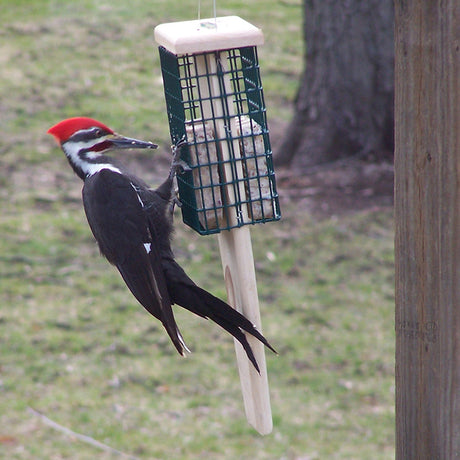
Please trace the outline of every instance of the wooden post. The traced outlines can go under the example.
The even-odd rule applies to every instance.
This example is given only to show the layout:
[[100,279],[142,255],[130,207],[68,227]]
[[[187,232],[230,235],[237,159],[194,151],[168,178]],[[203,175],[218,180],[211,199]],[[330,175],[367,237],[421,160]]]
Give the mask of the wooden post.
[[[249,226],[245,226],[218,233],[218,239],[228,300],[229,304],[241,313],[262,332],[261,320],[251,239]],[[273,428],[264,345],[258,340],[248,334],[246,335],[260,369],[259,375],[248,359],[240,343],[234,338],[239,373],[246,416],[249,423],[262,435],[269,434]],[[217,78],[211,78],[208,86],[205,82],[199,82],[201,95],[204,99],[202,107],[204,119],[211,119],[213,112],[218,119],[214,122],[218,139],[225,139],[224,113],[222,105],[216,104],[211,108],[211,98],[220,94],[221,90]],[[231,184],[233,176],[228,145],[225,141],[219,143],[219,148],[223,165],[224,182]],[[212,75],[217,75],[217,62],[215,56],[209,56],[205,58],[201,56],[197,60],[197,75],[205,75],[207,68]],[[228,96],[227,108],[230,112],[230,123],[232,132],[237,132],[232,96]],[[228,185],[223,188],[228,197],[227,202],[232,203],[238,202],[233,185]],[[237,224],[237,210],[230,206],[227,210],[229,222],[232,226]],[[225,94],[232,94],[228,75],[224,80]],[[233,166],[238,170],[237,177],[244,177],[241,160]],[[233,151],[236,158],[241,158],[237,139],[235,138]],[[248,211],[246,206],[242,206],[240,210],[244,221],[248,221]],[[241,180],[238,184],[240,196],[245,196],[244,184]],[[225,66],[223,59],[220,65]]]
[[395,139],[396,305],[396,460],[441,460],[460,459],[460,3],[456,0],[440,2],[421,0],[395,1],[395,69],[396,73],[395,94]]

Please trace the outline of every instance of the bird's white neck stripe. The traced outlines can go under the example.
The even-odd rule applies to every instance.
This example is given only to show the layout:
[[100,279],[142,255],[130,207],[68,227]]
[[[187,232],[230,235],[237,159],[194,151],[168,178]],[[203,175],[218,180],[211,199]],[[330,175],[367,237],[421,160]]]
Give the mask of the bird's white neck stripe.
[[122,174],[120,170],[116,167],[110,164],[106,164],[102,163],[100,164],[94,163],[96,164],[92,164],[86,163],[84,171],[87,176],[92,176],[97,173],[105,169],[107,169],[119,174]]
[[[74,164],[76,168],[80,169],[86,177],[91,176],[105,169],[108,169],[114,172],[121,174],[120,169],[109,163],[94,163],[87,161],[80,156],[80,151],[91,147],[95,142],[82,142],[71,142],[63,144],[63,149],[70,162]],[[88,151],[84,153],[88,159],[93,160],[101,156],[101,153]]]

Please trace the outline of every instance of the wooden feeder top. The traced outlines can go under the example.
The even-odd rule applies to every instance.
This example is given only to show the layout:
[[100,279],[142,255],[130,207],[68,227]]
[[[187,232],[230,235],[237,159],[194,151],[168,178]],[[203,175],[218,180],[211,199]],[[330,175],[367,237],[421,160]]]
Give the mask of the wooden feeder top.
[[237,16],[228,16],[206,19],[161,24],[156,27],[154,33],[157,43],[176,55],[201,53],[220,50],[262,45],[264,43],[264,39],[262,30],[248,22]]

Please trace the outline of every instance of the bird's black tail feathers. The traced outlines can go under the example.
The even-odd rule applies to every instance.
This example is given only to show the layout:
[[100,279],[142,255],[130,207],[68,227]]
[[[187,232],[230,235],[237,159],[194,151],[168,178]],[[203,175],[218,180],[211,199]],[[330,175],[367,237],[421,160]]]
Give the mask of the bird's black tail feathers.
[[241,343],[249,359],[260,374],[260,370],[258,364],[254,356],[253,351],[244,333],[244,331],[250,334],[256,338],[276,354],[276,351],[248,319],[226,303],[203,289],[194,284],[178,285],[171,294],[173,302],[204,318],[209,318],[228,332],[237,340]]

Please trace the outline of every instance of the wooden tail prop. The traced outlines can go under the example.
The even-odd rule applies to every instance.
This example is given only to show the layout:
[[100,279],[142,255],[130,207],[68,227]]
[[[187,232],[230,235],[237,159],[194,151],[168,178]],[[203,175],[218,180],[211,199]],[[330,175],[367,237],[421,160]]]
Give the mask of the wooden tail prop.
[[[261,331],[261,322],[253,257],[249,227],[242,227],[229,231],[225,231],[219,234],[219,244],[228,298],[231,305],[242,313]],[[260,376],[247,358],[245,351],[238,341],[234,340],[245,409],[247,420],[260,434],[269,434],[272,430],[272,420],[264,345],[252,336],[246,335],[260,369]]]
[[[186,135],[189,146],[188,158],[182,158],[191,166],[191,170],[178,178],[178,182],[184,222],[203,235],[217,232],[229,304],[244,314],[261,332],[261,323],[249,224],[279,220],[280,214],[256,50],[256,46],[263,43],[263,35],[260,30],[238,17],[227,17],[207,20],[162,24],[155,29],[155,38],[160,45],[160,54],[171,136],[174,142]],[[272,431],[272,422],[264,347],[257,339],[247,336],[260,368],[260,376],[253,367],[240,344],[236,341],[236,351],[246,413],[249,423],[263,435]]]

